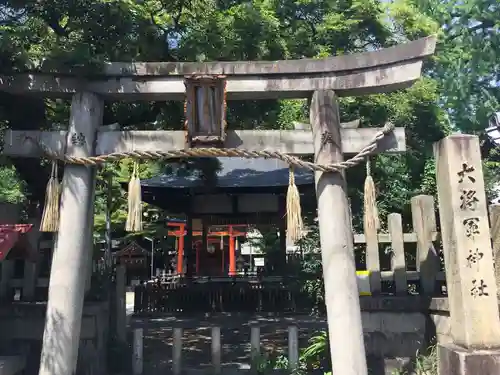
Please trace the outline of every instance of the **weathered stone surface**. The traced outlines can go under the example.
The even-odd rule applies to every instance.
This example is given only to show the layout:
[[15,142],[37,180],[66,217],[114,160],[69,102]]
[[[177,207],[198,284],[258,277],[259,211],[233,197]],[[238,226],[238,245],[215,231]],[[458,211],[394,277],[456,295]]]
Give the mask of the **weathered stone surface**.
[[0,76],[0,90],[16,93],[38,92],[57,97],[64,97],[82,90],[96,93],[109,98],[139,100],[184,100],[185,94],[184,76],[195,74],[226,75],[227,84],[227,98],[234,99],[296,98],[306,97],[314,90],[335,90],[339,96],[367,94],[385,92],[410,86],[420,75],[422,60],[434,52],[436,41],[436,37],[427,37],[405,44],[376,51],[321,59],[313,59],[241,62],[175,63],[153,62],[149,63],[110,63],[104,65],[102,73],[87,72],[76,70],[53,72],[33,72]]
[[[94,183],[92,169],[85,166],[73,165],[65,165],[60,206],[60,222],[53,253],[51,269],[46,317],[41,355],[39,375],[63,375],[74,374],[76,369],[82,322],[82,314],[90,250],[88,246],[88,228],[89,210],[93,208],[92,199]],[[78,93],[72,100],[70,123],[66,151],[69,155],[80,157],[92,155],[97,131],[102,121],[103,101],[93,93]]]
[[[20,352],[26,354],[27,362],[25,374],[29,375],[38,374],[38,366],[40,359],[41,345],[45,321],[46,303],[15,303],[4,305],[0,308],[0,350],[3,354],[16,353]],[[93,366],[96,374],[103,373],[105,365],[107,338],[109,319],[108,303],[85,304],[83,311],[81,342],[90,341],[96,345],[93,357]],[[81,373],[86,365],[85,361],[79,361],[77,373]],[[83,345],[79,352],[80,357],[83,353]]]
[[[331,356],[333,374],[354,375],[366,375],[367,371],[356,274],[350,210],[348,205],[345,173],[341,172],[325,173],[316,171],[315,176],[322,263]],[[310,118],[314,141],[314,161],[319,164],[327,164],[341,162],[343,158],[337,97],[333,91],[316,91],[311,99]],[[346,343],[345,337],[350,337]]]
[[[224,147],[243,149],[251,151],[259,151],[263,150],[274,151],[297,155],[306,155],[313,154],[313,141],[310,131],[298,130],[237,130],[228,132]],[[137,151],[168,151],[185,149],[185,131],[107,131],[98,133],[95,155],[101,155],[118,152]],[[4,139],[4,148],[3,153],[10,156],[27,157],[40,157],[42,150],[33,142],[25,138],[29,137],[40,142],[48,149],[61,154],[65,146],[67,132],[63,131],[44,132],[38,131],[18,131],[8,130]],[[370,142],[381,128],[363,128],[359,129],[343,128],[341,132],[342,138],[342,147],[345,154],[357,153]],[[405,134],[404,128],[395,128],[394,133],[388,135],[379,142],[377,152],[397,153],[406,151]]]
[[[227,99],[238,100],[249,100],[285,98],[304,98],[309,97],[311,92],[317,90],[335,90],[339,96],[354,96],[388,92],[409,87],[420,77],[422,64],[422,60],[408,60],[396,64],[373,67],[369,70],[358,70],[342,72],[319,73],[288,76],[284,75],[270,76],[255,75],[241,76],[227,76],[226,81],[226,87]],[[183,76],[116,77],[112,78],[103,77],[79,78],[65,75],[29,74],[17,74],[9,76],[4,75],[0,76],[0,91],[23,94],[28,93],[40,93],[47,97],[65,98],[81,90],[95,93],[109,99],[120,100],[157,101],[185,100],[185,85]]]
[[407,43],[376,51],[319,59],[282,60],[278,61],[249,61],[227,62],[208,62],[204,63],[190,62],[146,62],[128,63],[114,62],[106,64],[104,68],[104,75],[111,76],[151,76],[174,75],[204,74],[223,75],[258,75],[291,74],[334,72],[371,68],[377,66],[393,64],[398,62],[422,58],[430,55],[435,51],[436,37],[432,36]]
[[444,253],[451,323],[451,333],[454,343],[467,348],[486,349],[500,347],[500,322],[489,225],[482,167],[478,136],[458,134],[446,137],[435,145],[436,171],[442,239]]
[[438,346],[439,372],[440,375],[496,375],[500,374],[500,350],[467,350],[451,344],[442,344]]
[[[337,56],[321,59],[280,60],[270,61],[227,61],[205,62],[114,62],[104,63],[100,72],[98,66],[93,66],[90,75],[95,76],[121,77],[140,76],[167,76],[200,74],[213,75],[264,75],[339,72],[351,70],[368,69],[375,66],[388,65],[403,61],[421,59],[434,53],[436,42],[436,36],[431,36],[376,51]],[[48,66],[42,64],[41,69],[34,71],[30,69],[29,73],[60,74],[89,74],[86,67],[59,67],[55,70]]]

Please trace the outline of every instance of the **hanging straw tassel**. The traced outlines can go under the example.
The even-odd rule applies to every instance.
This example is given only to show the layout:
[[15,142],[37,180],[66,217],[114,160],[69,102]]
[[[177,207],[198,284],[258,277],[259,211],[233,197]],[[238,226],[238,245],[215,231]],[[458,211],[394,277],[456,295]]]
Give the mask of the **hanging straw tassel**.
[[47,184],[46,191],[44,208],[41,222],[40,227],[40,232],[57,232],[59,224],[59,207],[61,190],[61,186],[58,179],[58,170],[56,161],[52,161],[52,166],[51,175]]
[[377,206],[376,201],[376,194],[374,181],[371,175],[371,166],[370,161],[371,160],[367,159],[366,168],[366,177],[364,185],[364,226],[365,232],[369,229],[374,229],[378,230],[380,227],[380,223],[379,219]]
[[142,198],[140,180],[138,176],[138,163],[136,160],[134,163],[132,175],[129,183],[128,190],[128,214],[126,224],[126,231],[131,232],[135,232],[142,231]]
[[303,236],[303,224],[301,211],[300,196],[298,189],[295,183],[295,180],[293,166],[290,166],[289,171],[289,184],[287,193],[286,204],[287,228],[287,239],[294,243],[298,240]]
[[220,250],[223,250],[224,246],[224,236],[220,236]]

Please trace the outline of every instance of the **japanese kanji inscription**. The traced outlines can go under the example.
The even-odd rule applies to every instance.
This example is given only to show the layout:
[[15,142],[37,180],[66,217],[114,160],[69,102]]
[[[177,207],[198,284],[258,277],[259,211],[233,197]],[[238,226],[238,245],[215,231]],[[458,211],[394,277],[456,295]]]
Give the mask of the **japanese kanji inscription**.
[[[462,211],[473,212],[477,209],[479,201],[475,189],[476,177],[474,177],[475,168],[465,161],[457,174],[459,187],[463,185],[474,185],[461,188],[460,201],[460,208]],[[473,247],[474,243],[475,237],[480,234],[479,217],[470,217],[463,220],[463,224],[465,231],[465,235],[469,241],[473,242],[469,245]],[[470,294],[473,298],[488,296],[487,285],[483,279],[472,279],[471,283]],[[467,263],[467,267],[472,269],[475,265],[475,270],[480,271],[478,266],[481,259],[483,259],[484,253],[480,252],[478,248],[468,250],[470,251],[466,259]]]
[[497,295],[497,286],[495,281],[487,207],[480,150],[478,137],[464,134],[455,134],[447,137],[435,145],[436,165],[436,176],[439,204],[439,209],[445,266],[450,315],[451,334],[454,344],[467,348],[483,348],[500,347],[500,325]]
[[81,146],[85,145],[86,140],[85,135],[81,132],[79,133],[73,133],[71,136],[71,143],[72,145]]
[[458,182],[463,184],[464,180],[464,179],[468,179],[470,182],[475,183],[476,179],[474,178],[472,174],[475,170],[474,166],[469,166],[468,163],[462,163],[462,167],[460,171],[457,174],[459,178]]
[[489,295],[487,291],[487,285],[485,284],[483,279],[478,280],[473,278],[472,283],[472,287],[470,291],[471,296],[476,297],[488,296]]
[[467,237],[473,240],[475,236],[480,234],[479,227],[479,218],[477,217],[471,217],[463,220],[463,225],[465,229],[466,238]]
[[479,201],[477,197],[476,196],[476,192],[477,191],[473,190],[463,189],[460,197],[461,203],[460,208],[463,210],[469,210],[473,211],[477,208],[477,204]]
[[484,257],[484,253],[479,251],[479,249],[477,248],[473,250],[469,250],[469,254],[467,258],[467,267],[471,268],[475,265]]

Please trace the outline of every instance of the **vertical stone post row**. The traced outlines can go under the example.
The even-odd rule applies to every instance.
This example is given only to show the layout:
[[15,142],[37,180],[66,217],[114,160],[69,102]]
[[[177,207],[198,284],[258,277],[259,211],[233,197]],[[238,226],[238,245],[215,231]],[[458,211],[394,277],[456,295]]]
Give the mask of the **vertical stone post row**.
[[437,274],[440,270],[440,260],[434,248],[432,241],[433,234],[437,231],[434,201],[434,197],[427,195],[419,195],[411,198],[411,208],[413,229],[417,236],[417,270],[420,275],[420,290],[421,294],[430,295],[434,295],[436,287],[436,278]]
[[[332,364],[332,374],[353,375],[367,375],[367,370],[358,291],[353,246],[353,238],[345,177],[344,173],[328,173],[316,172],[315,176],[321,249],[330,347]],[[339,113],[336,95],[331,91],[318,91],[313,94],[310,111],[310,120],[312,127],[315,156],[315,163],[328,164],[343,161],[343,156],[341,146]]]
[[478,136],[460,134],[448,136],[435,145],[436,171],[441,229],[444,253],[450,315],[452,345],[439,345],[440,374],[445,375],[474,374],[491,375],[500,373],[500,351],[492,350],[500,348],[500,323],[487,209],[479,142]]
[[[66,375],[75,373],[77,363],[83,306],[87,276],[89,221],[89,211],[92,206],[92,191],[94,184],[92,167],[67,164],[64,170],[60,211],[60,226],[54,249],[50,279],[47,309],[39,373],[41,375]],[[85,92],[74,94],[71,106],[70,121],[67,138],[67,154],[74,156],[89,156],[93,154],[96,132],[102,121],[103,101],[94,94]]]

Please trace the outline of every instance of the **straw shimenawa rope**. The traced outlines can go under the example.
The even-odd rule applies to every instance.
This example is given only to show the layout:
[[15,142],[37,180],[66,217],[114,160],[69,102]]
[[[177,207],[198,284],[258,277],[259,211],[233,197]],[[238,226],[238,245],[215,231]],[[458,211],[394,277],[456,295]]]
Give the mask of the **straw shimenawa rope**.
[[[281,160],[289,164],[291,168],[289,189],[287,193],[287,237],[291,240],[297,240],[303,235],[303,226],[301,218],[300,197],[295,181],[292,167],[304,168],[312,171],[329,172],[340,172],[346,169],[357,165],[362,162],[376,150],[378,142],[393,131],[395,126],[391,123],[387,123],[361,151],[352,158],[338,163],[324,165],[306,161],[294,156],[275,151],[254,151],[232,148],[228,149],[218,148],[193,148],[181,150],[165,151],[133,151],[114,153],[105,155],[86,157],[76,157],[57,153],[52,151],[36,140],[26,135],[25,140],[33,142],[43,153],[48,158],[70,164],[87,165],[96,165],[128,158],[132,158],[136,160],[153,160],[173,158],[202,157],[231,157],[254,158],[272,158]],[[141,214],[141,202],[140,181],[136,171],[138,166],[134,165],[134,171],[129,186],[129,216],[127,220],[127,230],[134,231],[143,229],[141,219],[136,216]]]
[[142,231],[142,198],[140,181],[138,167],[138,161],[134,161],[132,175],[128,187],[128,213],[126,223],[126,231],[131,232],[135,232]]
[[254,158],[272,158],[281,160],[296,167],[308,169],[312,171],[331,172],[339,172],[351,167],[355,166],[364,161],[366,157],[370,155],[376,150],[378,142],[394,130],[394,125],[388,122],[361,151],[352,158],[338,163],[324,165],[306,161],[294,156],[275,151],[270,151],[264,150],[258,151],[254,151],[232,148],[192,148],[183,150],[161,151],[131,151],[114,153],[103,155],[87,157],[76,157],[68,155],[62,155],[47,148],[29,136],[25,136],[25,139],[33,142],[42,150],[46,157],[52,159],[56,159],[68,164],[91,165],[97,165],[113,161],[117,161],[128,158],[134,158],[140,160],[154,160],[174,158],[205,157],[231,157]]
[[371,174],[371,165],[368,157],[366,164],[366,177],[364,187],[364,215],[363,219],[364,223],[364,228],[365,232],[375,229],[376,230],[380,229],[380,224],[377,205],[376,202],[376,191],[374,181]]
[[59,206],[60,202],[61,186],[59,182],[58,175],[57,161],[53,159],[52,164],[51,174],[46,188],[45,201],[43,213],[40,226],[40,232],[57,232],[59,225]]
[[302,217],[300,199],[300,194],[297,187],[295,183],[294,167],[290,165],[289,172],[289,183],[287,192],[286,203],[287,231],[287,239],[293,243],[294,243],[302,237],[304,228]]

